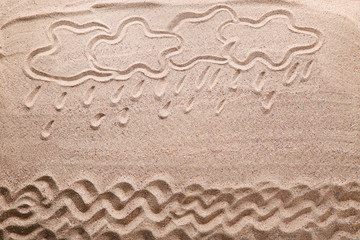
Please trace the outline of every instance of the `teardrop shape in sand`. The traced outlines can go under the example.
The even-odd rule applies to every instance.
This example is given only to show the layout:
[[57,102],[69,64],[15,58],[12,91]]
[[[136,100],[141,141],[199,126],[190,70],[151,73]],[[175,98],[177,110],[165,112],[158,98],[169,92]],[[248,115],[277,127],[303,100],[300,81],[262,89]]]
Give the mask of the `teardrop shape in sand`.
[[160,109],[158,114],[159,118],[164,119],[168,117],[169,115],[169,107],[171,103],[171,101],[168,101],[162,109]]
[[127,125],[129,121],[130,114],[129,113],[129,109],[130,108],[126,107],[124,108],[120,111],[120,113],[118,118],[119,122],[119,125],[123,127]]
[[50,130],[54,122],[54,120],[52,120],[46,124],[41,133],[40,139],[41,138],[43,140],[48,140],[51,134],[51,131]]
[[36,100],[38,96],[41,86],[40,85],[36,87],[27,95],[27,96],[25,100],[25,106],[30,109],[31,108],[32,108],[35,103]]
[[94,130],[100,129],[99,128],[102,122],[105,117],[105,114],[101,113],[99,113],[95,115],[91,121],[90,126],[90,127]]

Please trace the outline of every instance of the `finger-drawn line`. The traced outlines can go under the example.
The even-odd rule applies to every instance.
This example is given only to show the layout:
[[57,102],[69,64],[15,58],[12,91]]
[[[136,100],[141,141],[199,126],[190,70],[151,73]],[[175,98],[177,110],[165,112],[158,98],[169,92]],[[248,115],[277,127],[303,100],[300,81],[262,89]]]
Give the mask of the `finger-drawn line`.
[[115,104],[119,103],[120,99],[121,100],[123,93],[124,89],[124,85],[121,85],[114,93],[111,98],[111,103],[115,105]]
[[225,11],[229,13],[234,21],[236,21],[237,15],[233,8],[227,5],[217,5],[215,6],[210,8],[204,12],[200,13],[192,12],[184,12],[179,14],[168,24],[167,28],[169,31],[173,31],[182,24],[182,23],[187,21],[192,22],[204,22],[210,19],[219,12],[221,11]]
[[[121,182],[100,192],[93,183],[87,180],[82,180],[75,183],[70,188],[60,189],[53,178],[45,175],[31,184],[24,187],[18,191],[13,191],[0,185],[0,195],[2,207],[0,214],[0,236],[6,239],[18,238],[31,239],[74,239],[78,237],[84,239],[173,239],[213,239],[239,239],[246,236],[274,237],[284,239],[330,239],[344,232],[351,239],[355,239],[360,229],[360,225],[356,220],[360,215],[360,186],[358,182],[351,182],[341,185],[330,183],[314,186],[310,186],[300,183],[293,186],[275,184],[270,182],[254,184],[247,186],[220,189],[203,187],[199,182],[174,192],[171,185],[161,179],[156,179],[138,189],[129,182]],[[21,213],[24,204],[16,208],[23,198],[32,203],[27,213]],[[37,187],[38,183],[46,184],[45,189]]]
[[291,66],[290,67],[285,73],[283,83],[285,86],[289,86],[293,84],[296,79],[298,75],[297,68],[298,70],[299,62],[297,62]]
[[308,61],[305,66],[301,75],[301,80],[299,81],[304,82],[305,82],[309,80],[312,70],[312,69],[314,65],[314,61],[313,59],[309,61]]
[[168,84],[165,78],[164,78],[157,80],[157,82],[155,84],[154,95],[155,93],[155,99],[160,100],[161,100],[161,98],[165,95],[166,89]]
[[264,86],[265,82],[264,75],[265,77],[265,71],[263,71],[259,73],[254,81],[252,85],[253,85],[253,92],[256,94],[260,94]]
[[[152,30],[145,19],[141,17],[129,17],[121,22],[115,34],[100,34],[93,37],[89,42],[87,46],[87,51],[88,58],[92,65],[97,69],[103,72],[111,73],[116,75],[115,79],[120,80],[126,80],[130,78],[135,72],[140,72],[149,77],[155,79],[164,78],[168,74],[169,70],[167,63],[167,58],[178,53],[182,42],[182,38],[178,35],[174,33],[167,31]],[[174,38],[179,42],[176,46],[164,50],[160,52],[158,56],[158,60],[161,66],[160,69],[152,69],[147,65],[143,63],[139,62],[132,65],[124,69],[119,69],[103,66],[99,64],[93,52],[97,45],[103,42],[107,42],[112,44],[119,43],[124,39],[125,35],[126,29],[133,25],[140,25],[145,33],[146,37],[151,38],[157,38],[161,37],[166,38]]]
[[230,84],[229,89],[232,91],[236,91],[237,87],[238,87],[238,83],[240,76],[241,71],[239,70],[237,70],[233,75],[233,80]]
[[295,20],[291,12],[283,9],[277,9],[269,12],[263,15],[263,16],[256,20],[249,18],[239,18],[237,22],[232,21],[228,21],[222,24],[219,28],[220,33],[230,24],[236,24],[240,23],[254,28],[260,28],[266,24],[271,20],[275,18],[285,18],[289,30],[295,33],[309,35],[313,36],[316,40],[311,44],[304,46],[296,46],[289,49],[282,60],[278,62],[274,62],[268,55],[261,51],[256,51],[248,53],[247,57],[243,62],[230,55],[231,49],[235,44],[237,40],[236,38],[226,39],[220,34],[222,40],[224,44],[224,54],[229,60],[229,65],[236,69],[247,70],[253,67],[256,62],[258,61],[264,64],[270,69],[275,71],[284,69],[289,66],[293,59],[296,55],[300,55],[313,53],[319,50],[323,43],[323,34],[318,30],[314,28],[306,27],[300,27],[295,24]]
[[99,129],[100,126],[102,122],[105,117],[105,114],[103,113],[99,113],[95,115],[91,121],[90,126],[93,130],[95,130]]
[[218,82],[219,80],[218,76],[221,70],[221,68],[218,68],[213,74],[210,80],[209,87],[209,91],[212,91]]
[[128,124],[130,116],[129,109],[128,107],[124,107],[120,112],[119,116],[118,120],[119,118],[119,124],[121,127],[125,127]]
[[269,113],[271,110],[275,101],[276,93],[276,91],[273,91],[269,92],[269,93],[265,95],[265,99],[261,104],[261,108],[264,113]]
[[142,95],[143,91],[144,91],[145,81],[146,80],[142,80],[137,84],[136,84],[133,90],[133,92],[130,98],[133,101],[138,101]]
[[40,136],[42,140],[48,140],[51,134],[50,129],[54,122],[54,120],[51,120],[51,121],[47,123],[41,132],[41,135]]
[[159,111],[158,115],[160,119],[164,119],[168,117],[170,113],[169,111],[169,107],[171,103],[171,101],[168,101]]
[[35,103],[36,100],[38,96],[41,86],[40,84],[39,86],[35,87],[27,96],[25,99],[25,105],[28,109],[32,108]]
[[55,101],[55,108],[57,111],[61,111],[63,108],[64,107],[67,95],[67,92],[63,92]]
[[225,105],[226,99],[223,99],[223,101],[222,99],[216,107],[215,112],[216,117],[217,116],[219,116],[223,110]]
[[91,22],[83,24],[78,24],[68,20],[59,20],[50,25],[49,29],[47,31],[48,37],[51,43],[47,46],[38,48],[31,52],[28,56],[23,70],[25,75],[32,79],[58,83],[59,84],[65,86],[75,86],[80,84],[90,79],[91,78],[97,81],[109,81],[112,75],[111,73],[101,72],[97,70],[92,70],[92,69],[83,71],[78,74],[69,77],[63,76],[58,76],[46,73],[38,70],[32,66],[35,58],[40,55],[53,54],[60,51],[60,43],[57,36],[58,35],[54,32],[58,29],[62,28],[66,29],[75,33],[88,33],[96,30],[108,32],[109,28],[105,25],[97,22]]
[[184,113],[186,114],[190,112],[193,108],[194,102],[195,97],[194,96],[190,98],[190,99],[186,104],[184,109]]
[[[184,21],[197,22],[201,23],[211,18],[220,11],[228,11],[232,17],[232,20],[226,21],[219,26],[217,37],[223,44],[223,52],[222,56],[206,55],[197,56],[189,60],[185,63],[176,63],[170,58],[171,67],[177,70],[186,70],[192,67],[202,60],[210,63],[214,63],[222,65],[227,64],[236,69],[243,70],[247,70],[253,67],[256,62],[260,62],[264,64],[272,70],[283,70],[290,64],[295,55],[314,53],[321,48],[323,41],[322,33],[318,30],[313,28],[296,26],[294,18],[291,12],[281,9],[271,11],[265,14],[257,20],[243,17],[236,19],[236,14],[230,6],[224,5],[219,5],[209,9],[203,13],[192,13],[190,12],[182,13],[175,17],[173,21],[169,24],[168,29],[176,31],[177,27]],[[309,35],[315,37],[316,41],[314,43],[304,46],[296,46],[289,49],[282,60],[279,62],[274,62],[268,55],[261,51],[250,52],[244,61],[240,61],[230,54],[233,47],[238,39],[236,38],[226,39],[222,34],[224,28],[231,24],[243,24],[255,28],[260,28],[275,18],[285,18],[289,30],[296,33]],[[180,54],[182,50],[180,49]]]
[[95,96],[94,94],[95,88],[95,86],[92,86],[85,92],[84,97],[83,104],[86,108],[90,106]]
[[210,67],[211,66],[207,66],[201,73],[198,78],[196,82],[196,90],[197,92],[201,91],[201,90],[204,86],[206,82],[207,78],[208,77],[205,77]]
[[184,81],[186,77],[186,76],[187,75],[183,76],[177,84],[175,88],[175,90],[174,95],[176,96],[180,94],[181,90],[182,90],[184,85]]

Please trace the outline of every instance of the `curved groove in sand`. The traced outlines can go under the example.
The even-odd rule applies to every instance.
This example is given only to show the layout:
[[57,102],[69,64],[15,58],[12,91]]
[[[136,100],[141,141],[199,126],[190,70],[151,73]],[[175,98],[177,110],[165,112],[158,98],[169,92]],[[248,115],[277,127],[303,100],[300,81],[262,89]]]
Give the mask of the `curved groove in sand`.
[[270,92],[265,95],[265,99],[261,104],[261,108],[264,113],[269,113],[271,110],[275,101],[276,95],[276,91],[272,91]]
[[57,111],[61,111],[64,107],[66,100],[67,96],[67,92],[62,92],[60,96],[55,100],[55,105],[54,103],[55,108]]
[[[249,225],[258,230],[270,233],[275,229],[285,235],[301,231],[307,226],[312,226],[306,230],[316,234],[330,228],[330,236],[339,231],[344,231],[351,235],[356,234],[360,229],[360,225],[352,219],[360,217],[360,185],[355,182],[342,185],[325,185],[314,187],[299,184],[289,188],[274,185],[270,183],[248,187],[220,189],[206,189],[199,185],[192,185],[179,192],[174,192],[167,182],[159,179],[151,182],[140,189],[133,187],[131,183],[125,182],[117,184],[103,192],[99,191],[92,182],[85,180],[76,182],[73,187],[61,190],[51,176],[43,176],[35,181],[35,184],[40,183],[47,188],[46,194],[34,185],[29,185],[14,193],[4,187],[0,187],[0,197],[1,201],[0,228],[4,230],[7,235],[24,236],[28,239],[42,231],[51,231],[56,236],[63,234],[72,234],[80,229],[85,230],[79,232],[91,236],[96,236],[109,233],[109,229],[120,237],[136,232],[144,227],[156,237],[168,236],[174,231],[183,231],[190,239],[194,238],[199,234],[222,232],[228,236],[233,237]],[[19,201],[23,201],[21,206],[29,208],[27,212],[15,207]],[[31,200],[32,204],[27,206],[22,199]],[[107,232],[102,228],[103,224],[107,224]]]
[[[112,72],[117,73],[116,79],[121,80],[125,80],[129,78],[133,73],[140,71],[147,76],[156,79],[162,78],[166,76],[168,71],[166,60],[169,56],[174,55],[178,53],[181,46],[182,40],[181,36],[171,32],[167,31],[152,30],[147,22],[144,18],[140,17],[129,17],[121,22],[115,34],[100,34],[92,38],[89,42],[87,48],[88,59],[95,68],[101,71]],[[98,63],[96,57],[93,53],[93,51],[99,43],[106,42],[112,44],[116,44],[120,42],[124,39],[126,30],[129,27],[135,24],[140,25],[143,29],[145,36],[149,38],[174,38],[178,41],[178,45],[164,50],[160,52],[158,56],[158,60],[161,66],[160,69],[152,69],[147,65],[143,63],[136,63],[124,69],[119,69],[103,66]]]
[[114,93],[111,97],[110,99],[112,104],[116,105],[121,100],[124,90],[124,85],[121,85]]
[[129,109],[130,110],[128,107],[124,107],[120,112],[118,119],[119,121],[119,125],[123,127],[127,125],[129,121],[130,117]]
[[161,100],[161,98],[165,95],[167,86],[168,84],[167,80],[165,78],[161,78],[163,79],[160,79],[155,83],[154,90],[155,99],[160,100]]
[[301,80],[299,81],[304,82],[308,81],[311,75],[312,69],[315,63],[313,62],[316,62],[312,59],[308,61],[305,66],[302,72],[301,76]]
[[196,87],[196,91],[198,92],[201,91],[205,84],[207,79],[207,76],[206,76],[210,68],[210,66],[206,66],[208,67],[205,67],[203,71],[201,73],[197,79],[195,83]]
[[196,21],[197,22],[202,22],[206,21],[210,19],[219,12],[222,11],[226,11],[230,14],[234,21],[236,21],[237,15],[235,11],[230,6],[226,5],[217,5],[215,6],[210,8],[204,12],[199,13],[193,12],[184,12],[177,15],[169,24],[167,28],[168,30],[172,31],[177,27],[183,23],[181,22],[191,21],[192,23],[195,19]]
[[169,116],[170,112],[169,111],[169,107],[171,103],[171,101],[169,101],[159,110],[158,115],[160,119],[165,119]]
[[[275,18],[285,18],[288,20],[286,23],[290,31],[297,33],[314,36],[313,37],[317,40],[311,44],[300,46],[295,46],[289,49],[286,53],[282,60],[278,62],[274,62],[268,55],[261,51],[255,51],[248,53],[247,57],[243,62],[230,55],[231,49],[234,46],[236,39],[227,39],[223,38],[224,44],[224,52],[228,54],[226,57],[229,58],[229,64],[237,69],[246,70],[250,69],[254,65],[256,61],[258,61],[266,65],[270,69],[276,71],[286,69],[293,60],[296,55],[310,54],[314,53],[320,49],[323,44],[323,34],[318,30],[314,28],[306,27],[300,27],[295,24],[295,20],[292,13],[289,11],[280,9],[278,10],[271,11],[263,15],[263,16],[256,20],[249,18],[239,18],[239,22],[251,27],[256,28],[260,28],[266,24],[271,20]],[[233,24],[235,22],[230,22],[228,21],[219,27],[219,33],[229,24]]]
[[78,85],[90,79],[91,78],[97,81],[109,81],[112,75],[109,73],[105,73],[98,71],[95,69],[91,69],[83,71],[73,76],[68,77],[64,76],[58,76],[46,73],[38,70],[32,66],[35,58],[39,55],[50,54],[58,52],[60,49],[60,44],[57,36],[55,31],[60,28],[64,28],[75,33],[86,33],[91,32],[96,30],[107,31],[110,29],[107,26],[101,23],[95,22],[91,22],[83,24],[78,24],[74,22],[67,20],[59,20],[52,24],[47,31],[48,37],[51,43],[47,46],[38,48],[31,52],[27,57],[25,65],[23,70],[25,75],[32,79],[53,82],[57,83],[64,86],[73,86]]
[[219,80],[218,76],[221,70],[221,68],[217,68],[213,74],[212,75],[210,79],[209,86],[209,91],[212,91],[215,87],[217,84]]
[[33,107],[35,103],[38,96],[39,92],[41,88],[41,85],[40,85],[36,87],[27,95],[27,97],[25,99],[25,106],[29,109]]
[[94,130],[100,129],[99,128],[106,115],[103,113],[99,113],[97,114],[93,117],[93,118],[90,123],[90,127]]
[[[217,5],[201,13],[191,12],[186,12],[178,14],[169,24],[166,31],[156,30],[152,30],[147,22],[144,18],[136,16],[127,18],[121,22],[115,33],[111,33],[108,26],[97,22],[91,22],[83,24],[78,24],[68,20],[60,20],[52,24],[47,31],[51,43],[47,46],[36,49],[28,55],[24,69],[24,73],[29,77],[37,80],[52,81],[65,86],[74,86],[82,83],[90,79],[101,82],[111,81],[111,79],[120,80],[128,80],[135,72],[140,72],[151,78],[158,79],[163,78],[169,73],[170,68],[183,71],[191,68],[199,62],[203,61],[221,65],[228,64],[232,67],[238,70],[247,70],[253,67],[256,62],[260,62],[267,66],[270,70],[282,70],[289,66],[293,59],[297,55],[310,54],[315,52],[320,49],[323,43],[323,37],[321,32],[315,28],[305,27],[300,27],[295,24],[295,19],[290,11],[282,9],[274,10],[267,13],[258,19],[244,18],[245,17],[237,18],[236,12],[229,5]],[[231,54],[233,48],[238,38],[226,39],[222,34],[224,28],[231,24],[243,24],[255,28],[260,28],[275,18],[285,18],[289,30],[295,33],[305,34],[313,37],[317,40],[311,44],[304,46],[293,46],[286,53],[281,61],[276,62],[272,60],[270,56],[260,50],[249,52],[245,60],[241,61]],[[142,28],[146,37],[151,38],[175,38],[178,43],[176,46],[163,50],[158,55],[158,59],[161,66],[157,69],[153,69],[145,63],[139,62],[135,62],[131,65],[123,69],[112,68],[100,65],[93,52],[97,45],[103,42],[114,44],[121,42],[125,36],[125,30],[130,26],[135,24],[140,25]],[[58,38],[54,30],[59,28],[65,28],[75,33],[85,33],[97,30],[105,32],[94,36],[88,43],[85,48],[87,57],[91,67],[73,76],[68,77],[64,76],[57,76],[40,71],[33,67],[32,63],[36,56],[55,53],[59,51],[60,45]],[[197,22],[203,22],[209,20],[221,11],[225,11],[229,13],[232,19],[221,24],[218,29],[217,39],[223,43],[222,56],[206,55],[200,55],[195,57],[184,63],[176,63],[171,57],[182,53],[181,47],[183,42],[183,38],[175,32],[176,28],[186,21]]]
[[296,62],[288,68],[285,73],[283,81],[284,86],[288,86],[292,85],[295,81],[298,75],[298,72],[299,62]]
[[176,96],[180,94],[184,86],[184,82],[186,77],[186,75],[185,75],[181,78],[180,79],[176,85],[174,91],[174,95]]
[[43,129],[41,133],[41,136],[40,136],[42,140],[48,140],[51,134],[50,129],[52,126],[54,122],[54,120],[52,120],[46,124]]
[[74,15],[85,14],[92,13],[92,11],[90,10],[81,10],[79,11],[60,12],[58,11],[53,12],[40,14],[36,14],[28,16],[18,17],[14,19],[10,20],[2,25],[0,29],[2,30],[14,24],[33,20],[42,19],[45,17],[53,18],[56,17],[66,17]]
[[[192,67],[201,61],[219,64],[228,64],[232,67],[239,70],[248,70],[254,66],[257,61],[262,63],[272,70],[276,71],[286,69],[296,55],[310,54],[319,50],[323,43],[323,36],[321,32],[315,28],[305,27],[300,27],[295,25],[295,21],[292,13],[286,10],[280,9],[271,11],[265,14],[257,20],[249,18],[241,18],[227,21],[220,25],[218,29],[218,34],[217,38],[223,43],[223,57],[210,55],[199,56],[195,57],[184,63],[177,63],[170,59],[171,67],[177,70],[186,70]],[[312,36],[317,40],[313,43],[305,46],[295,46],[289,49],[282,60],[278,62],[274,62],[269,55],[259,50],[259,51],[248,52],[246,59],[242,61],[231,55],[231,51],[237,40],[236,38],[226,39],[222,34],[223,29],[230,24],[237,24],[241,23],[254,28],[261,28],[271,20],[275,18],[286,18],[288,29],[293,32]],[[232,8],[223,4],[210,9],[202,14],[191,13],[187,13],[184,15],[178,15],[182,16],[181,20],[174,21],[178,24],[185,20],[185,16],[189,16],[189,19],[193,20],[198,18],[191,16],[194,15],[200,15],[198,22],[205,21],[221,10],[227,10]],[[175,28],[174,25],[171,29]],[[176,19],[181,17],[176,17]]]
[[95,97],[94,90],[95,92],[95,86],[91,86],[84,94],[84,96],[83,103],[84,107],[88,108],[92,103],[92,102]]
[[194,96],[190,98],[190,101],[189,99],[185,105],[184,110],[185,115],[186,114],[188,113],[193,109],[194,105],[194,102],[195,98]]

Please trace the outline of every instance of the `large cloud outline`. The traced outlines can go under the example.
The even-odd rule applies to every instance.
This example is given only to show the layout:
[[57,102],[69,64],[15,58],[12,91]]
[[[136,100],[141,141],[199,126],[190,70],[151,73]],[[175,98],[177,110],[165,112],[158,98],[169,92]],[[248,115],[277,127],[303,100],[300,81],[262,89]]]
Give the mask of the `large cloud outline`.
[[50,25],[47,31],[48,38],[49,38],[51,43],[47,46],[38,48],[33,51],[27,56],[26,63],[23,70],[25,75],[32,79],[58,83],[59,84],[65,86],[73,86],[78,85],[90,79],[90,78],[99,81],[105,81],[113,76],[109,73],[105,73],[92,69],[84,70],[75,75],[67,77],[68,76],[61,76],[53,75],[39,70],[34,67],[33,64],[34,61],[38,56],[55,54],[61,50],[61,44],[60,44],[56,30],[61,28],[65,28],[70,31],[77,33],[88,33],[94,31],[109,31],[109,28],[105,25],[101,23],[97,22],[91,22],[83,24],[79,24],[68,20],[59,20]]
[[[173,68],[179,70],[186,70],[192,67],[202,61],[207,61],[213,63],[222,65],[227,64],[236,69],[247,70],[253,67],[258,62],[262,63],[272,70],[282,70],[288,67],[296,55],[312,54],[313,53],[320,49],[323,43],[323,36],[321,32],[315,28],[305,27],[300,27],[296,25],[293,15],[290,11],[282,9],[271,11],[257,19],[247,18],[238,18],[234,10],[229,5],[218,5],[200,13],[190,12],[182,13],[175,17],[173,21],[169,25],[168,29],[175,30],[184,22],[196,22],[201,23],[211,18],[222,11],[226,11],[230,13],[233,19],[224,22],[218,26],[218,33],[216,37],[222,44],[222,51],[221,56],[215,56],[201,55],[194,58],[184,64],[178,64],[170,59],[170,62]],[[305,46],[297,46],[289,49],[282,60],[278,62],[273,61],[271,57],[260,51],[250,52],[246,60],[241,61],[231,54],[232,47],[236,44],[237,38],[226,39],[222,32],[225,27],[230,24],[245,24],[255,28],[260,28],[269,22],[273,18],[286,18],[286,23],[290,31],[301,33],[314,37],[317,40],[313,43]]]
[[[323,41],[322,33],[318,29],[307,27],[300,27],[295,25],[295,21],[292,13],[286,10],[279,9],[267,13],[258,19],[256,20],[249,18],[240,18],[235,22],[231,22],[229,21],[222,24],[219,28],[220,36],[221,40],[224,44],[224,56],[229,59],[229,65],[237,69],[243,70],[247,70],[253,67],[257,61],[262,63],[272,70],[282,70],[289,66],[295,56],[314,53],[321,48]],[[227,26],[231,24],[244,24],[256,28],[261,28],[275,18],[286,18],[286,24],[289,30],[296,33],[301,33],[315,38],[316,40],[312,44],[291,47],[286,53],[283,59],[277,62],[273,61],[269,55],[261,51],[256,51],[250,52],[245,60],[241,61],[231,54],[231,49],[236,45],[237,37],[226,39],[222,34],[222,30]]]
[[[229,6],[221,4],[210,8],[204,12],[184,12],[179,14],[169,23],[167,28],[169,31],[176,32],[186,23],[197,23],[201,24],[216,17],[220,13],[227,13],[229,18],[233,20],[230,21],[236,21],[237,15],[235,11]],[[219,50],[219,55],[208,54],[204,52],[200,55],[194,57],[181,63],[177,62],[173,59],[170,59],[170,63],[172,68],[178,70],[186,70],[191,68],[199,62],[206,61],[217,64],[224,64],[228,63],[228,59],[221,53],[223,45],[222,41],[220,41],[221,38],[217,32],[215,38],[217,39]],[[219,22],[218,26],[214,26],[215,29],[217,29],[221,26],[223,22]],[[184,53],[184,48],[181,48],[178,55]],[[204,34],[199,32],[191,34],[194,36],[197,34]],[[184,42],[188,39],[183,38]],[[189,29],[185,27],[185,30],[189,30]]]
[[[101,82],[109,81],[113,79],[118,80],[128,80],[135,72],[140,72],[149,77],[156,79],[165,77],[171,68],[178,70],[186,70],[194,66],[199,62],[204,61],[222,65],[227,64],[236,69],[247,70],[251,68],[258,62],[262,63],[273,70],[282,70],[289,66],[295,56],[300,55],[313,53],[320,49],[323,43],[323,37],[321,32],[314,28],[296,26],[294,18],[290,11],[281,9],[268,12],[261,17],[255,20],[250,18],[238,18],[235,11],[229,6],[225,5],[217,5],[201,13],[189,12],[180,13],[171,21],[166,30],[162,31],[158,30],[152,30],[145,19],[140,17],[129,17],[121,22],[115,33],[111,32],[107,25],[97,22],[91,22],[83,24],[79,24],[68,20],[60,20],[50,25],[47,33],[51,43],[44,47],[37,48],[28,55],[24,69],[24,73],[29,77],[33,79],[54,82],[66,86],[73,86],[78,85],[90,79]],[[227,39],[222,33],[223,29],[232,24],[244,24],[256,28],[260,28],[269,22],[272,18],[285,18],[288,27],[290,31],[307,34],[316,38],[316,41],[310,45],[293,47],[287,52],[282,60],[278,62],[273,61],[271,57],[260,51],[250,52],[245,60],[241,61],[231,54],[234,46],[237,41],[236,37]],[[98,43],[108,40],[123,40],[125,29],[134,24],[140,24],[146,36],[151,38],[172,37],[176,39],[178,44],[160,51],[157,56],[158,61],[161,65],[161,69],[152,69],[144,63],[140,62],[135,63],[123,69],[119,69],[102,66],[98,63],[96,57],[92,54],[92,50]],[[96,31],[102,31],[102,33],[95,35],[85,47],[89,68],[81,71],[77,74],[72,76],[56,76],[39,70],[33,67],[32,63],[35,58],[40,55],[53,54],[61,50],[60,42],[55,31],[59,28],[64,28],[78,33],[82,33]],[[219,48],[221,48],[221,55],[217,56],[203,54],[195,57],[185,64],[175,65],[171,58],[182,53],[182,44],[185,40],[175,31],[185,22],[205,22],[213,17],[217,14],[224,11],[228,12],[231,16],[231,20],[220,23],[217,27],[217,32],[216,37],[219,41]]]
[[[128,79],[136,72],[140,72],[147,76],[155,79],[159,79],[165,77],[168,73],[170,68],[167,63],[168,59],[170,56],[178,54],[180,47],[181,49],[182,38],[178,35],[174,33],[168,31],[152,30],[145,19],[140,17],[131,17],[122,21],[114,34],[109,34],[107,33],[98,35],[91,39],[87,47],[88,58],[92,65],[98,70],[104,72],[108,72],[113,74],[116,80],[124,80]],[[101,65],[93,53],[93,49],[102,42],[114,42],[121,43],[124,39],[126,35],[126,30],[135,24],[140,25],[146,37],[151,38],[175,38],[178,42],[176,46],[169,47],[161,51],[157,54],[157,60],[160,65],[160,69],[154,69],[142,62],[138,62],[131,65],[123,69],[114,68]]]
[[[137,72],[141,72],[145,75],[156,79],[165,77],[168,73],[170,68],[167,63],[167,58],[173,54],[176,54],[181,46],[182,38],[174,33],[162,31],[157,31],[151,30],[145,19],[138,17],[132,17],[122,21],[116,34],[112,34],[108,26],[98,22],[92,22],[81,24],[76,23],[69,20],[59,20],[50,25],[46,32],[51,43],[44,47],[40,47],[31,52],[27,57],[25,65],[23,70],[25,75],[32,79],[44,81],[53,82],[63,86],[75,86],[91,79],[100,82],[106,82],[114,79],[119,80],[127,80],[134,74]],[[91,53],[91,46],[103,38],[115,36],[121,36],[121,32],[129,25],[138,23],[143,26],[146,34],[151,37],[157,37],[170,36],[176,38],[179,44],[174,47],[161,51],[158,55],[158,60],[161,64],[162,68],[159,70],[152,69],[142,63],[133,64],[124,71],[120,71],[116,69],[109,69],[103,68],[96,63],[96,59]],[[57,30],[63,28],[75,33],[87,33],[95,31],[102,31],[103,33],[98,34],[91,38],[88,44],[84,46],[88,64],[89,62],[89,69],[85,69],[74,75],[70,76],[64,76],[51,74],[37,69],[33,66],[35,60],[43,55],[50,55],[58,53],[61,49],[61,43],[59,40]]]

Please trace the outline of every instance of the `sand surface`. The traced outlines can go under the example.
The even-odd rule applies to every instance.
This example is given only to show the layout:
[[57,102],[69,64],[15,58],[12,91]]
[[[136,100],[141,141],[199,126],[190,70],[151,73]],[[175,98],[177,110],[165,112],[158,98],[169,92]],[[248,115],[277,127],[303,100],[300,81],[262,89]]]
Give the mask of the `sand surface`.
[[93,0],[52,1],[48,0],[1,0],[0,8],[0,239],[360,239],[360,1],[343,0],[331,1],[290,0],[286,1],[192,1],[116,2]]

